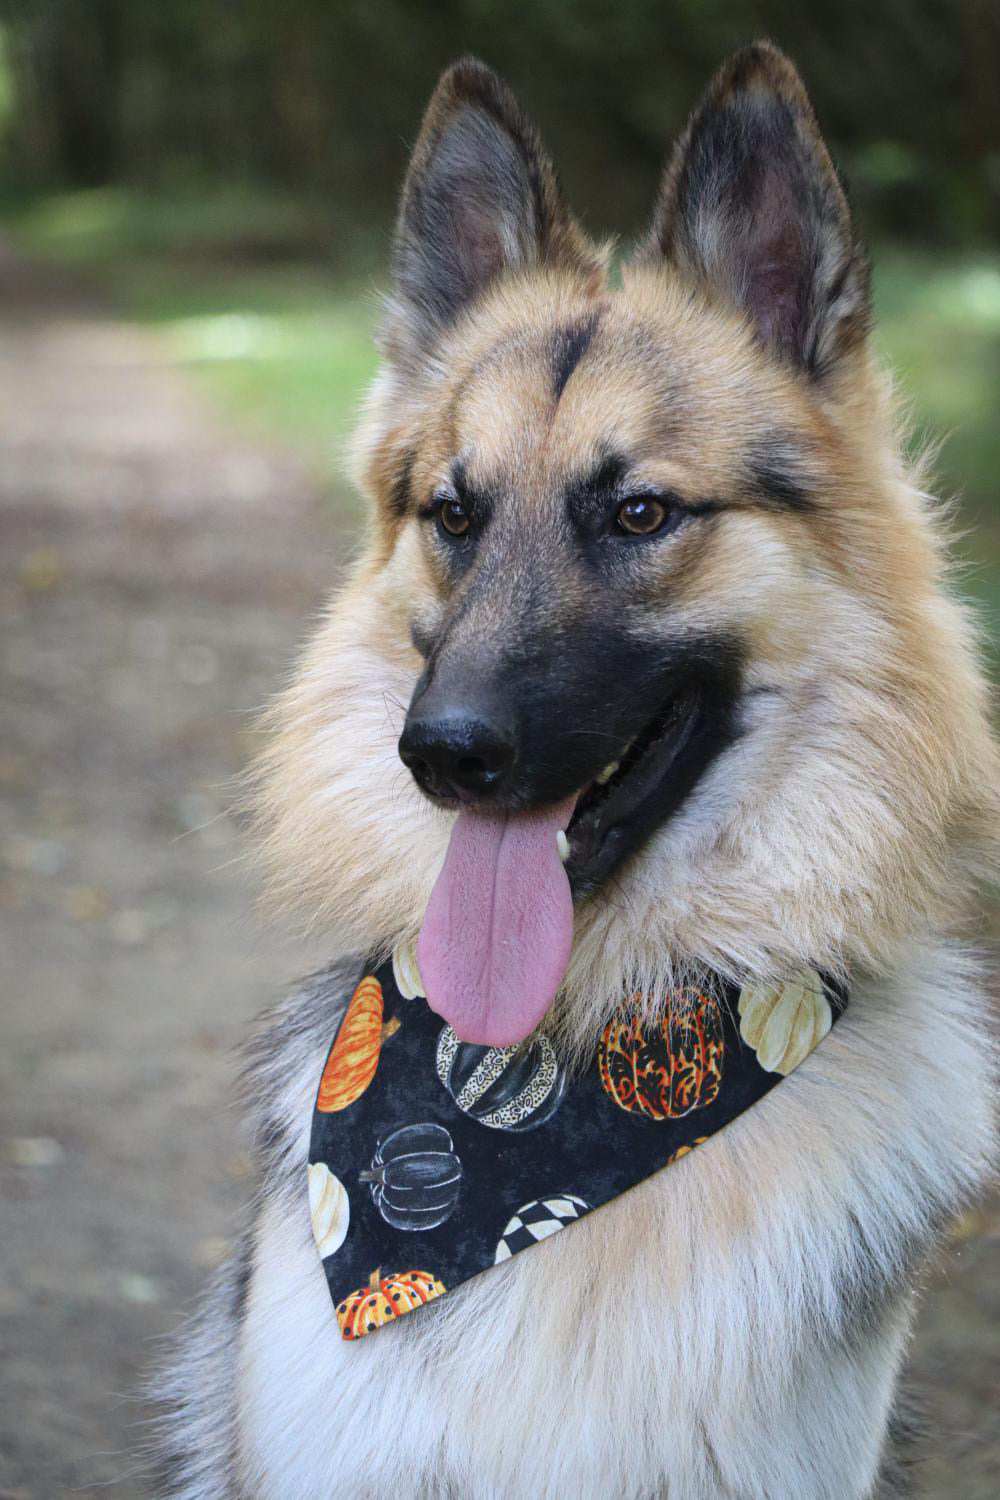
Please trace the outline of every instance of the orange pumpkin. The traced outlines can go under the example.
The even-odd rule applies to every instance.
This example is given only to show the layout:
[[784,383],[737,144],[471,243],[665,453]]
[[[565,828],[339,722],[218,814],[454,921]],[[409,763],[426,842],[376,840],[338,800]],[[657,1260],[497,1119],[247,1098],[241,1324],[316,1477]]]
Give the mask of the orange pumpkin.
[[395,1017],[383,1025],[384,1002],[381,987],[375,977],[367,976],[359,983],[349,1004],[321,1078],[316,1107],[320,1112],[334,1112],[347,1108],[365,1092],[375,1075],[383,1042],[399,1028],[400,1022]]
[[336,1307],[336,1315],[343,1339],[356,1339],[443,1294],[446,1287],[429,1272],[417,1270],[394,1273],[382,1279],[378,1268],[370,1277],[368,1286],[353,1292]]
[[671,993],[664,1016],[645,1030],[636,1008],[641,997],[637,996],[631,1006],[617,1013],[604,1029],[598,1049],[599,1072],[604,1089],[621,1108],[658,1121],[679,1117],[715,1101],[720,1088],[724,1048],[722,1017],[718,1001],[693,989]]
[[689,1144],[681,1146],[670,1155],[667,1160],[667,1165],[673,1164],[692,1152],[696,1146],[704,1143],[709,1137],[701,1136],[703,1137],[697,1137]]

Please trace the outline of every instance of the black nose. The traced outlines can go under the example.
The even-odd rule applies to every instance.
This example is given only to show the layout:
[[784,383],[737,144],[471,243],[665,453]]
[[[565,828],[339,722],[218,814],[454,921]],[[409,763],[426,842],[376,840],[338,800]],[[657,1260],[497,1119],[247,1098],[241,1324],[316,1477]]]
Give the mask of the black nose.
[[428,718],[418,714],[408,718],[398,745],[400,757],[423,789],[431,795],[473,801],[493,796],[501,789],[505,778],[514,763],[516,746],[512,727],[489,722],[460,708]]

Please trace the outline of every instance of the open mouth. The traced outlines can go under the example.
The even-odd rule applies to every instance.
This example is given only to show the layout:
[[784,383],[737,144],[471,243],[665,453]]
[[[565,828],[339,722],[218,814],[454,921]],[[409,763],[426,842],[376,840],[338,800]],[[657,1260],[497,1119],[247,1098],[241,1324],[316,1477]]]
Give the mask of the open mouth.
[[597,890],[685,801],[710,762],[736,735],[735,671],[724,662],[711,667],[701,660],[672,685],[671,695],[579,795],[572,792],[533,807],[506,810],[501,801],[460,810],[452,829],[445,859],[429,899],[416,951],[429,1003],[463,1039],[496,1048],[516,1044],[538,1024],[561,985],[571,954],[574,925],[573,902]]
[[580,796],[560,847],[573,893],[576,899],[593,891],[670,816],[677,811],[708,764],[731,735],[717,705],[707,693],[692,687],[672,696]]

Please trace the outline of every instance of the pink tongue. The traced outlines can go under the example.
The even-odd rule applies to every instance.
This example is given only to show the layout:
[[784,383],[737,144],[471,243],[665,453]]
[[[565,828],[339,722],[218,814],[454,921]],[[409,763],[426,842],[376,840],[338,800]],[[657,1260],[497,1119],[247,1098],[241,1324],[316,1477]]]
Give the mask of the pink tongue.
[[570,886],[556,846],[556,832],[566,827],[576,801],[576,795],[555,806],[523,814],[461,813],[455,824],[443,867],[432,892],[417,945],[417,960],[430,1006],[448,1021],[462,1040],[503,1047],[521,1039],[538,1023],[556,994],[568,962],[572,942],[573,914]]

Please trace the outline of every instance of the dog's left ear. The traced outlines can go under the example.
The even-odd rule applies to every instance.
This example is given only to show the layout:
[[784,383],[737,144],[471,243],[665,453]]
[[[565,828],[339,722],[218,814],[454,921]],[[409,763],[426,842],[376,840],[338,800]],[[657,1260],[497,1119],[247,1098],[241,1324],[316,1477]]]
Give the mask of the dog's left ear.
[[799,75],[786,56],[769,44],[758,42],[732,57],[716,76],[675,149],[665,175],[649,238],[639,253],[643,259],[663,256],[710,291],[747,313],[764,347],[820,379],[841,357],[864,341],[871,312],[867,260],[855,237],[848,205]]

